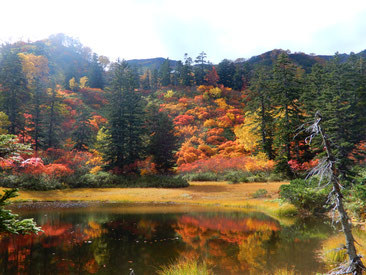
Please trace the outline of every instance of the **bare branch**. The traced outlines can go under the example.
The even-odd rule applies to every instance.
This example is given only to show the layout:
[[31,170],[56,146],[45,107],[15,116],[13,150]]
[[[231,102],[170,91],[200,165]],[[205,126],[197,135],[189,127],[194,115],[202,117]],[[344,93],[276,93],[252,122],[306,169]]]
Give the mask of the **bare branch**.
[[[340,222],[342,226],[342,230],[345,235],[347,252],[349,257],[349,261],[332,270],[329,274],[335,275],[346,274],[361,275],[366,269],[361,260],[361,258],[356,251],[354,238],[352,234],[350,221],[343,205],[343,195],[341,191],[342,187],[337,177],[338,173],[334,156],[331,149],[330,142],[321,127],[321,123],[322,117],[320,113],[316,112],[313,123],[309,126],[305,128],[305,124],[300,127],[301,131],[309,132],[309,136],[305,138],[305,142],[310,145],[312,141],[316,136],[320,136],[327,156],[320,160],[319,164],[310,171],[306,179],[316,176],[319,177],[319,182],[318,187],[323,188],[331,184],[333,185],[333,190],[329,193],[327,203],[332,202],[333,206],[333,216],[332,223],[334,222],[335,210],[337,210],[339,215],[339,220],[336,222]],[[329,179],[326,184],[322,183],[324,178]]]

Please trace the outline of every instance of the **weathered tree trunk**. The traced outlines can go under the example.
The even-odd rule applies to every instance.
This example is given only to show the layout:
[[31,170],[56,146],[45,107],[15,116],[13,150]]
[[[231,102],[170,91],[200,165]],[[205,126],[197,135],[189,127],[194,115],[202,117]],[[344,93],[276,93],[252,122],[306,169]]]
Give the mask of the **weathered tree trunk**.
[[330,147],[330,143],[320,125],[321,117],[318,113],[319,118],[318,123],[318,129],[324,144],[327,155],[327,159],[331,164],[331,171],[330,180],[333,186],[333,192],[335,193],[336,203],[336,207],[339,214],[342,227],[342,229],[345,235],[347,252],[350,262],[349,266],[344,269],[334,274],[348,274],[361,275],[365,268],[360,258],[357,254],[355,245],[355,241],[352,233],[351,226],[348,215],[344,208],[343,203],[343,196],[339,186],[341,186],[338,180],[338,171],[334,164],[335,158]]

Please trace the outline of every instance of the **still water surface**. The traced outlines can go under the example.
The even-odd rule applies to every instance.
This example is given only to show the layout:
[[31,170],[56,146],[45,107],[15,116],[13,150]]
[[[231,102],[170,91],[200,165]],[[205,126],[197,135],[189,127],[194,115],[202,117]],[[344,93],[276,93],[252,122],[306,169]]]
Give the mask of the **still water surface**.
[[317,254],[322,240],[331,234],[331,227],[322,221],[307,221],[283,222],[259,212],[209,208],[174,206],[131,206],[118,204],[50,203],[35,203],[16,207],[12,210],[24,218],[33,217],[42,228],[44,232],[36,236],[0,236],[0,274],[129,274],[132,268],[135,275],[155,274],[159,267],[173,262],[181,257],[195,258],[206,261],[218,275],[235,274],[259,274],[270,273],[283,268],[294,269],[302,274],[314,274],[325,270]]

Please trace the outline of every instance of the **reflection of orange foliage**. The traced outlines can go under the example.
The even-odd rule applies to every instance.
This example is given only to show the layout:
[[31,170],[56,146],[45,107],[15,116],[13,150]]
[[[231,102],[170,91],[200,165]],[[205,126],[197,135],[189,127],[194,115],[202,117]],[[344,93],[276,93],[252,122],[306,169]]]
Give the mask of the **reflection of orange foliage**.
[[[261,220],[253,218],[232,219],[227,217],[208,217],[202,216],[194,217],[186,215],[181,217],[177,222],[175,230],[181,237],[183,241],[191,247],[191,250],[185,251],[184,256],[192,259],[198,255],[207,255],[207,263],[216,266],[220,266],[220,268],[226,270],[229,275],[240,271],[253,269],[257,267],[251,259],[256,258],[263,253],[261,246],[263,242],[268,240],[272,233],[280,230],[280,226],[277,222],[269,220]],[[233,245],[238,246],[240,253],[237,258],[227,254],[234,250],[228,248]],[[247,260],[244,256],[248,250],[252,252],[252,257]],[[248,245],[246,252],[242,246]]]
[[70,224],[66,224],[55,226],[50,224],[49,224],[42,225],[42,227],[43,232],[39,235],[45,235],[51,237],[60,236],[66,234],[66,232],[72,228],[72,225]]
[[239,245],[240,251],[238,255],[238,259],[243,267],[247,270],[252,271],[256,271],[257,272],[264,269],[266,260],[265,256],[267,251],[263,248],[262,243],[269,240],[271,236],[272,232],[270,231],[265,231],[263,232],[257,232],[251,235]]
[[[37,244],[41,243],[44,248],[57,248],[66,251],[71,250],[76,245],[83,245],[86,241],[100,237],[106,230],[102,229],[101,225],[91,220],[85,228],[75,227],[71,224],[66,223],[62,224],[55,224],[47,223],[41,226],[43,231],[37,235],[7,235],[0,239],[0,253],[8,255],[8,265],[10,266],[15,265],[19,271],[20,270],[24,269],[25,264],[29,261],[29,256],[32,250]],[[59,274],[69,274],[70,268],[74,266],[74,264],[71,260],[63,259],[58,262],[57,266]],[[90,273],[96,273],[99,268],[98,264],[94,258],[86,259],[85,270]],[[57,262],[57,255],[55,255],[55,259]]]
[[138,233],[139,235],[143,235],[145,239],[150,239],[152,238],[158,224],[156,221],[146,220],[147,219],[142,219],[138,222],[137,227]]
[[99,268],[99,266],[95,259],[91,259],[85,264],[84,269],[85,270],[89,273],[94,274],[98,272]]

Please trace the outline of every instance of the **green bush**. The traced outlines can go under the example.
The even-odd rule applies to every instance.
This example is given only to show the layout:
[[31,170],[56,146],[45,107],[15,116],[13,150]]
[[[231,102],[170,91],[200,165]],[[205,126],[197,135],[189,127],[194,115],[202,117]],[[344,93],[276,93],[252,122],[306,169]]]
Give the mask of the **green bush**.
[[250,177],[248,177],[248,181],[251,182],[267,182],[268,180],[265,176],[258,174]]
[[252,197],[255,198],[264,198],[268,196],[268,191],[265,189],[258,189],[254,194],[253,192]]
[[355,192],[352,192],[356,198],[364,202],[366,202],[366,185],[357,185],[353,187],[354,191]]
[[244,182],[248,182],[247,173],[246,173],[242,171],[229,171],[223,175],[223,179],[226,181],[229,181],[231,183],[237,183]]
[[31,190],[42,191],[65,188],[67,187],[74,188],[87,188],[110,187],[145,187],[176,188],[189,186],[187,180],[179,176],[163,175],[134,176],[130,175],[117,175],[106,172],[99,172],[96,174],[86,174],[79,177],[73,176],[65,178],[63,184],[57,180],[46,175],[2,175],[0,178],[0,187],[17,188]]
[[289,185],[282,185],[280,188],[280,197],[284,200],[289,202],[294,205],[297,209],[309,212],[315,214],[324,213],[327,209],[325,206],[328,196],[329,190],[325,189],[317,189],[314,183],[310,183],[302,179],[296,179],[291,181]]
[[213,172],[204,172],[202,173],[192,173],[186,174],[182,176],[183,178],[189,181],[216,181],[220,180],[220,178],[218,174]]
[[55,179],[52,178],[46,175],[29,175],[25,174],[23,175],[3,175],[0,180],[0,184],[2,187],[15,188],[25,189],[29,190],[44,191],[56,189],[60,189],[63,187],[61,183]]
[[117,175],[106,172],[99,172],[96,174],[87,174],[81,177],[78,181],[76,187],[98,188],[99,187],[139,187],[146,188],[150,187],[165,188],[174,188],[185,187],[189,186],[188,181],[178,176],[156,175],[139,176],[129,175]]
[[200,172],[183,174],[182,177],[189,181],[227,181],[232,184],[236,183],[249,182],[261,182],[276,181],[280,181],[284,179],[278,174],[271,174],[263,172],[254,173],[237,170],[230,170],[223,172],[219,173],[211,172],[206,172],[198,173]]
[[187,181],[180,176],[150,175],[150,176],[137,177],[137,181],[135,181],[135,186],[138,187],[154,187],[167,188],[171,188],[188,187],[189,185]]
[[349,189],[344,192],[346,199],[347,197],[346,205],[347,209],[349,209],[354,217],[361,220],[365,220],[366,218],[366,186],[362,184],[357,184],[352,187],[352,189]]
[[270,174],[267,179],[269,182],[276,182],[283,181],[284,179],[284,178],[280,176],[282,175],[276,174]]
[[96,174],[86,174],[78,178],[74,183],[75,184],[68,184],[72,187],[80,187],[91,188],[106,187],[110,187],[114,185],[114,175],[111,174],[107,172],[99,172]]

